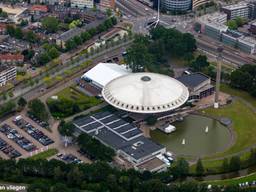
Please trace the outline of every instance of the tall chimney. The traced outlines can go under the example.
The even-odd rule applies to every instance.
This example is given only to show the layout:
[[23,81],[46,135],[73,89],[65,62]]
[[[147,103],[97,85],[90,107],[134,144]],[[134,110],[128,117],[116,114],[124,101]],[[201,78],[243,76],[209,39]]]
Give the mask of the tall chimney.
[[223,59],[222,57],[223,47],[221,46],[220,45],[217,49],[218,54],[217,59],[217,70],[216,79],[215,94],[214,108],[219,108],[219,95],[220,89],[221,73],[221,67]]

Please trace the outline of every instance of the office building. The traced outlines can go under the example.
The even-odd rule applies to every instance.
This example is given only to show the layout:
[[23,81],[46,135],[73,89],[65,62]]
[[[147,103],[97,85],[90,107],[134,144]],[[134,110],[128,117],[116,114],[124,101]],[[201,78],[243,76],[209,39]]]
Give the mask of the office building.
[[161,6],[164,10],[169,11],[179,11],[181,12],[191,10],[192,6],[192,0],[161,0]]
[[93,8],[94,4],[94,1],[92,0],[71,0],[71,7],[82,8],[82,9],[85,8]]
[[249,17],[249,8],[247,3],[239,3],[241,4],[236,4],[223,7],[221,10],[225,13],[227,14],[228,18],[228,20],[232,20],[238,17],[245,18],[243,19],[248,19]]

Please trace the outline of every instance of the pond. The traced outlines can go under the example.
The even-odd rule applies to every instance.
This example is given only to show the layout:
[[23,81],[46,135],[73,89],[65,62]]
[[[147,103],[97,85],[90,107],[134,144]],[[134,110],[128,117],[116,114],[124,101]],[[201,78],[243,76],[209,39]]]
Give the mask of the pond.
[[232,138],[232,135],[229,129],[223,125],[218,121],[214,119],[202,116],[196,115],[190,115],[185,117],[183,121],[172,124],[176,127],[176,131],[170,134],[166,134],[157,129],[150,133],[152,140],[164,145],[168,151],[174,152],[177,155],[191,156],[192,157],[205,156],[226,150],[230,146]]

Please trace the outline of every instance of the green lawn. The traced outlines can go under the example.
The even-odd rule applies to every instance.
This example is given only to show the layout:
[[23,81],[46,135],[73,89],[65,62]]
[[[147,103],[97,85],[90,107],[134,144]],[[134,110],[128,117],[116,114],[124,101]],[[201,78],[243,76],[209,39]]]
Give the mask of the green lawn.
[[238,185],[236,184],[247,182],[251,182],[256,180],[256,173],[251,173],[253,174],[250,174],[246,176],[242,177],[238,177],[233,179],[217,180],[215,181],[203,182],[206,183],[216,185]]
[[94,106],[96,106],[102,102],[103,101],[92,96],[88,96],[86,95],[74,86],[73,86],[66,88],[55,95],[59,97],[56,99],[48,98],[47,103],[48,106],[53,117],[58,118],[63,118],[68,117],[80,112],[88,109]]
[[[214,155],[207,157],[203,159],[203,163],[204,167],[213,170],[218,171],[222,165],[222,160],[210,160],[219,157],[225,157],[225,156],[234,154],[252,146],[252,145],[256,144],[256,138],[251,134],[256,132],[256,114],[248,106],[244,104],[244,101],[238,98],[231,104],[223,107],[219,109],[210,108],[203,110],[204,113],[215,117],[227,117],[231,119],[233,123],[232,127],[236,135],[236,139],[235,144],[224,152],[218,153]],[[250,103],[256,107],[256,99],[251,96],[247,93],[239,90],[233,89],[226,85],[222,85],[221,88],[222,91],[234,96],[240,97]],[[250,152],[245,152],[240,157],[242,161],[248,159]],[[191,172],[195,172],[195,164],[191,168]]]
[[251,96],[250,94],[244,91],[236,89],[234,89],[229,86],[225,84],[222,84],[221,87],[221,91],[229,94],[233,96],[235,96],[240,97],[244,99],[248,102],[251,103],[255,108],[256,106],[256,98]]
[[42,159],[46,159],[55,155],[59,152],[58,151],[57,149],[49,149],[49,150],[39,153],[31,157],[30,158],[30,159],[35,160]]
[[74,87],[68,87],[59,92],[57,95],[59,99],[69,99],[75,101],[81,108],[82,109],[88,108],[88,106],[93,106],[97,105],[101,103],[101,100],[97,99],[94,97],[88,96],[81,92],[77,89]]

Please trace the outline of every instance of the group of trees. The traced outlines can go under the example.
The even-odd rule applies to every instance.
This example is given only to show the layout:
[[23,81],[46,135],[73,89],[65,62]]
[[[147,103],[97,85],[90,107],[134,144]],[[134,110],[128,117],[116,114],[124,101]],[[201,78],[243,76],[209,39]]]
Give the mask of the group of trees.
[[83,134],[82,134],[77,138],[78,144],[82,151],[84,152],[92,159],[106,161],[112,161],[112,160],[115,155],[115,153],[113,149],[106,146],[96,139],[89,135],[85,133]]
[[47,121],[49,119],[49,115],[45,105],[43,102],[38,99],[35,99],[33,100],[28,103],[28,107],[29,111],[27,111],[39,119],[43,121]]
[[65,43],[66,51],[72,50],[73,49],[85,42],[95,35],[103,32],[107,30],[115,25],[116,25],[117,21],[115,17],[111,17],[106,20],[106,21],[95,28],[92,28],[87,31],[81,33],[80,35],[76,36],[69,40]]
[[20,27],[11,25],[7,25],[6,30],[7,30],[7,34],[8,34],[12,37],[16,38],[17,39],[22,39],[27,41],[31,43],[35,43],[38,42],[39,39],[36,34],[32,31],[31,30],[23,31]]
[[234,70],[231,74],[230,81],[230,85],[234,88],[240,89],[249,92],[252,96],[256,97],[256,66],[247,64],[248,65],[244,65],[238,69]]
[[6,103],[2,105],[1,104],[0,111],[0,117],[3,117],[15,111],[16,109],[16,103],[11,101],[10,101]]
[[[190,62],[189,66],[191,70],[197,72],[201,72],[205,74],[214,79],[215,79],[216,75],[216,71],[215,67],[208,62],[207,56],[203,55],[198,55],[195,59]],[[222,71],[221,74],[221,79],[228,82],[230,79],[230,74],[224,71]]]
[[41,66],[46,64],[50,61],[56,58],[60,55],[60,52],[58,50],[56,45],[54,44],[49,44],[47,43],[42,46],[43,47],[43,51],[37,58],[37,64]]
[[61,98],[57,100],[51,99],[47,100],[47,104],[49,108],[52,115],[52,116],[60,118],[67,117],[72,115],[81,111],[83,109],[80,109],[79,105],[76,101],[68,99],[69,98]]
[[[249,167],[251,166],[255,166],[256,164],[256,149],[251,149],[248,159],[241,160],[239,156],[232,156],[231,158],[227,158],[223,159],[221,167],[215,169],[209,168],[204,168],[202,161],[199,159],[196,164],[195,173],[196,176],[200,176],[212,174],[216,174],[232,172],[239,171],[240,169],[244,169]],[[186,173],[189,174],[191,173]]]
[[236,17],[235,19],[231,20],[230,19],[227,23],[227,26],[230,28],[228,29],[235,30],[239,27],[241,27],[245,24],[246,24],[247,21],[245,21],[247,20],[241,17]]
[[72,136],[74,132],[75,128],[74,124],[71,122],[69,122],[61,121],[59,127],[58,126],[59,133],[63,136]]
[[[11,160],[0,160],[0,177],[1,181],[5,181],[19,183],[29,183],[28,192],[47,192],[45,191],[54,192],[73,192],[88,191],[101,192],[105,191],[118,192],[129,192],[133,191],[140,192],[207,192],[207,184],[193,182],[171,183],[165,181],[165,176],[169,176],[172,174],[170,170],[162,173],[151,173],[147,171],[139,172],[133,169],[125,170],[121,170],[111,167],[106,163],[98,162],[91,164],[65,164],[65,163],[54,159],[49,161],[45,160],[40,160],[22,159],[17,161]],[[254,191],[248,188],[244,189],[237,186],[229,186],[222,189],[222,187],[213,186],[212,192],[239,192]]]
[[160,65],[166,64],[169,57],[182,58],[186,58],[190,57],[196,49],[196,41],[192,35],[187,33],[182,33],[175,29],[167,29],[161,26],[158,26],[150,31],[150,35],[148,36],[139,35],[135,36],[134,42],[127,51],[127,56],[126,61],[128,65],[132,70],[134,72],[138,72],[146,70],[153,71],[157,68],[160,68]]
[[59,27],[59,23],[58,19],[57,19],[54,17],[48,16],[50,17],[45,17],[43,18],[41,24],[42,22],[42,26],[44,30],[45,29],[48,33],[53,33],[57,32],[57,31]]

